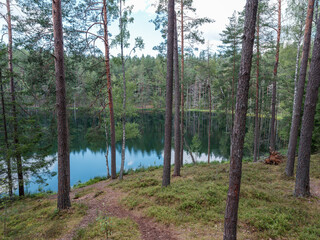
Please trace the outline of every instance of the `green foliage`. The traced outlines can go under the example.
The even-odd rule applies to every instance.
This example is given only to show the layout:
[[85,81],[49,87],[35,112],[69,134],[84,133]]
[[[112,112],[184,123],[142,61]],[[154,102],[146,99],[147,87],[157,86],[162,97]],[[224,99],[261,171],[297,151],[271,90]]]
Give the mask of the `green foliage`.
[[70,228],[72,228],[79,224],[81,220],[86,213],[87,209],[85,205],[74,203],[71,209],[67,211],[56,211],[56,200],[49,200],[45,197],[38,197],[36,198],[24,198],[10,203],[9,202],[5,211],[0,205],[0,217],[6,212],[6,233],[1,225],[0,229],[0,236],[4,239],[54,239],[62,237],[65,232]]
[[85,228],[79,229],[76,235],[73,239],[75,240],[104,239],[112,239],[116,240],[129,239],[136,240],[141,239],[139,229],[137,224],[129,218],[120,218],[109,216],[104,213],[100,213],[99,217],[97,218],[95,222],[90,224]]
[[[318,96],[318,101],[316,109],[315,120],[314,129],[312,137],[312,151],[313,153],[318,152],[320,151],[320,99]],[[320,94],[319,95],[320,97]]]
[[194,135],[192,139],[192,144],[191,142],[190,148],[192,152],[199,153],[200,151],[201,145],[201,141],[198,135]]
[[108,179],[106,177],[102,177],[96,176],[98,177],[93,177],[95,178],[91,179],[84,183],[80,183],[82,182],[80,181],[72,187],[75,189],[80,188],[82,188],[86,186],[92,185],[98,182],[103,181]]

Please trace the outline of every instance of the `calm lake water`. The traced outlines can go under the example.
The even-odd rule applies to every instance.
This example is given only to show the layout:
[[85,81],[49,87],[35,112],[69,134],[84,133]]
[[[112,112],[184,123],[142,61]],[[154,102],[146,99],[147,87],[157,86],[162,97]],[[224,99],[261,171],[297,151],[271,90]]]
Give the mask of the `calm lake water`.
[[[83,110],[69,113],[70,145],[70,150],[71,186],[79,182],[85,182],[96,176],[106,176],[106,146],[104,126],[100,126],[100,121],[98,116],[94,116]],[[136,169],[141,167],[158,166],[163,164],[164,130],[164,113],[154,112],[141,112],[135,118],[130,120],[139,124],[141,136],[137,138],[126,141],[126,153],[125,170],[132,169]],[[231,116],[223,114],[212,114],[211,144],[211,161],[217,161],[228,160],[230,148],[230,130]],[[193,136],[198,135],[200,144],[194,154],[197,161],[207,161],[208,137],[208,113],[194,112],[187,112],[185,118],[186,131],[185,135],[188,145],[191,146]],[[47,141],[52,142],[51,156],[56,156],[57,149],[56,138],[56,122],[53,114],[39,114],[38,118],[42,126],[47,128],[51,132]],[[36,192],[40,190],[48,190],[57,191],[57,176],[52,177],[48,177],[45,184],[35,183],[32,177],[26,187],[27,192]],[[121,142],[119,141],[116,146],[116,158],[117,172],[120,168],[121,154]],[[185,147],[184,156],[184,163],[191,163],[191,156]],[[56,172],[58,168],[56,160],[49,170]],[[248,149],[245,150],[245,154],[250,155],[253,144],[250,143]],[[261,153],[266,151],[266,147],[262,143]],[[174,150],[172,146],[172,163],[174,160]],[[109,167],[110,165],[110,151],[109,149]]]

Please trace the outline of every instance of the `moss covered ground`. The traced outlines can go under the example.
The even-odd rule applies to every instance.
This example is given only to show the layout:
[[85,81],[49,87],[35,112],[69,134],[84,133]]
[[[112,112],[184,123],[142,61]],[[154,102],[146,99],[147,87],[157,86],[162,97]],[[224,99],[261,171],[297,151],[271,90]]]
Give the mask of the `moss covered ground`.
[[[161,188],[162,167],[156,167],[129,172],[123,181],[116,180],[106,186],[118,191],[127,192],[119,202],[122,207],[137,212],[173,229],[178,234],[180,239],[221,239],[223,234],[224,213],[228,187],[229,163],[212,163],[208,164],[185,165],[181,171],[182,176],[173,178],[169,187]],[[243,168],[239,210],[238,239],[305,239],[316,240],[320,239],[320,197],[315,195],[309,198],[297,198],[293,197],[294,178],[289,178],[284,175],[285,162],[277,167],[260,163],[243,162]],[[10,203],[1,202],[0,211],[0,239],[58,239],[77,226],[87,213],[87,205],[74,202],[70,210],[58,212],[56,208],[56,199],[46,195],[39,196],[23,198]],[[139,226],[130,218],[118,218],[100,212],[97,218],[87,226],[77,230],[74,239],[104,239],[108,235],[115,239],[140,239]],[[320,154],[312,155],[310,172],[312,192],[316,192],[314,188],[320,188]],[[93,194],[97,180],[91,180],[93,184],[88,187],[78,190],[73,199],[75,201],[87,194]]]

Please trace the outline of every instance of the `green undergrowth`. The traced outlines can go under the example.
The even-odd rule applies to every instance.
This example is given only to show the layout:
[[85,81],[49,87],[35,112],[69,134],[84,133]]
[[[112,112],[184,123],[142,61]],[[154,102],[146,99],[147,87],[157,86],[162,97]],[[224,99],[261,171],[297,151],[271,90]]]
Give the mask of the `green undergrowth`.
[[81,183],[81,182],[80,180],[77,184],[73,185],[73,189],[83,188],[84,187],[95,184],[96,183],[102,181],[107,180],[107,177],[104,177],[99,176],[95,177],[87,181],[88,182]]
[[56,199],[51,200],[43,196],[39,196],[37,197],[20,199],[10,203],[2,203],[0,210],[1,223],[0,228],[0,239],[38,239],[56,239],[63,236],[68,231],[78,224],[86,213],[87,209],[87,205],[74,203],[69,210],[62,211],[58,211],[56,207]]
[[[193,231],[201,233],[203,228],[207,230],[205,234],[212,236],[221,236],[223,229],[223,224],[228,187],[229,163],[218,164],[214,163],[209,165],[205,164],[189,165],[184,166],[181,173],[182,177],[171,178],[171,185],[165,188],[161,188],[162,168],[155,168],[130,174],[122,181],[118,181],[111,184],[114,189],[121,189],[129,194],[120,201],[126,208],[141,211],[146,215],[164,224],[171,224],[181,229],[193,229]],[[320,198],[314,197],[297,199],[293,196],[294,178],[284,177],[284,171],[285,163],[278,166],[268,165],[261,163],[244,162],[243,166],[241,190],[240,194],[238,232],[239,239],[320,239]],[[320,155],[312,155],[310,172],[312,181],[320,181]],[[198,234],[192,237],[188,231],[184,231],[187,239],[207,239],[204,235]]]
[[140,240],[140,234],[139,229],[137,224],[129,218],[124,218],[110,217],[104,214],[100,214],[96,221],[90,224],[85,228],[78,229],[76,235],[72,240],[97,240],[104,239],[121,240],[125,239],[136,240]]

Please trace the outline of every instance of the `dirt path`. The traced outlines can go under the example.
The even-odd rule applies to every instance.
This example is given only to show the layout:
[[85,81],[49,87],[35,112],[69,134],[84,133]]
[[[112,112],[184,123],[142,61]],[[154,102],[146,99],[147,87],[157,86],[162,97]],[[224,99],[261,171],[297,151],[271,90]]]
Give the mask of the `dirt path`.
[[[73,190],[70,195],[72,202],[82,203],[88,206],[88,210],[86,215],[77,226],[61,238],[59,240],[71,240],[75,235],[77,231],[81,228],[85,228],[90,223],[95,221],[98,216],[100,212],[107,212],[109,215],[117,217],[122,218],[128,217],[134,221],[138,224],[142,240],[178,240],[179,233],[175,232],[171,229],[153,221],[152,219],[142,216],[138,212],[130,211],[125,209],[119,205],[119,199],[123,198],[125,194],[119,191],[114,190],[108,186],[112,181],[104,181],[79,189]],[[76,194],[82,191],[90,191],[90,187],[95,190],[77,199],[75,199]],[[95,196],[99,193],[99,196]]]

